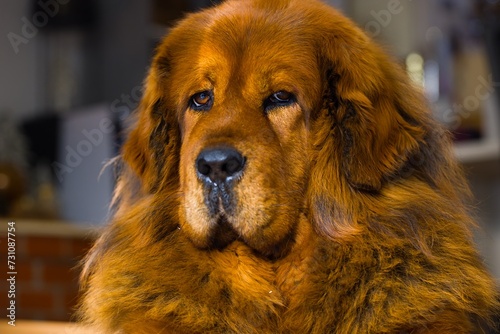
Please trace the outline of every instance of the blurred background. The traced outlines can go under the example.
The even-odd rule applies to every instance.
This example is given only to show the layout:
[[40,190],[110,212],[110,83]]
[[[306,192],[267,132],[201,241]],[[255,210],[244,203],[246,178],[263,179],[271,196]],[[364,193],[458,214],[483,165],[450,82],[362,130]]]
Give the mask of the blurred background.
[[[118,152],[129,117],[141,98],[143,80],[155,46],[173,24],[186,13],[217,3],[213,0],[18,0],[1,2],[0,7],[0,215],[0,253],[4,259],[7,254],[6,235],[8,221],[16,222],[17,317],[25,319],[68,320],[76,301],[78,269],[74,269],[94,238],[96,228],[105,222],[114,182],[113,171],[102,166]],[[499,104],[500,68],[500,0],[329,0],[330,4],[336,6],[383,46],[406,68],[412,79],[424,89],[435,114],[454,134],[456,155],[464,165],[476,198],[477,216],[482,229],[477,234],[477,241],[487,264],[500,281],[500,111]],[[7,305],[7,287],[3,278],[0,283],[0,304]]]

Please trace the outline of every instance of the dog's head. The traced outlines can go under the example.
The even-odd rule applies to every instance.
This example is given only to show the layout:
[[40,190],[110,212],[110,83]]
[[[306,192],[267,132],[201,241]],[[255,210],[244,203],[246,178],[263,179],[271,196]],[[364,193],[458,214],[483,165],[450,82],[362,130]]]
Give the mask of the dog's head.
[[430,133],[431,124],[420,95],[407,81],[405,75],[352,23],[334,10],[320,3],[289,0],[273,1],[256,0],[244,5],[239,1],[228,1],[216,8],[190,15],[174,29],[158,48],[148,78],[137,122],[124,148],[123,157],[141,181],[142,192],[164,197],[164,201],[178,203],[180,226],[196,246],[202,248],[222,248],[238,238],[265,256],[279,256],[293,238],[299,216],[308,217],[319,232],[331,238],[344,238],[356,233],[358,217],[376,206],[376,197],[389,185],[407,178],[438,180],[438,156],[427,159],[442,146]]

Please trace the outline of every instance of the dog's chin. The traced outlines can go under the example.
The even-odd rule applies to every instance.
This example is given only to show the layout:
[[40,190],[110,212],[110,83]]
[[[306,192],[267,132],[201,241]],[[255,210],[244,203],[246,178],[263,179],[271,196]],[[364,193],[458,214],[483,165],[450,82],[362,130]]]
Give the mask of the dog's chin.
[[235,241],[239,239],[240,235],[235,227],[234,222],[238,219],[233,212],[233,208],[227,200],[228,196],[224,198],[219,194],[207,192],[203,203],[198,202],[198,204],[189,207],[186,213],[184,226],[188,237],[194,245],[196,247],[203,250],[222,250]]
[[282,207],[277,211],[273,212],[256,203],[252,205],[243,205],[238,202],[238,194],[231,189],[225,189],[221,187],[205,187],[203,196],[194,196],[196,200],[185,200],[182,220],[187,236],[195,247],[206,251],[217,250],[222,251],[236,241],[246,245],[257,255],[270,259],[282,257],[288,251],[293,240],[295,226],[293,217],[290,213],[294,210],[286,210]]
[[238,239],[238,234],[234,228],[229,222],[227,216],[223,214],[219,214],[217,218],[214,218],[214,222],[210,223],[213,227],[210,231],[207,237],[207,243],[205,248],[210,249],[214,249],[221,250],[225,248],[236,240]]
[[285,226],[278,221],[273,221],[258,227],[249,234],[244,234],[236,227],[241,224],[236,216],[230,216],[220,213],[216,217],[207,219],[202,225],[210,227],[204,229],[202,233],[195,234],[188,223],[187,237],[196,248],[206,251],[223,251],[236,242],[247,246],[257,256],[270,260],[275,260],[286,256],[289,252],[294,242],[296,230],[296,226],[291,226],[284,231],[280,226]]

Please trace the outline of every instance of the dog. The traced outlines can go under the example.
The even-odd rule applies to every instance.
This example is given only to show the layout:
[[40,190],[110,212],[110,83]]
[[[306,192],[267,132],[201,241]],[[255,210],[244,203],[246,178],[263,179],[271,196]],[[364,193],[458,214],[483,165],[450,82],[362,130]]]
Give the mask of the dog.
[[113,218],[86,258],[81,278],[83,296],[81,319],[103,333],[207,333],[282,334],[431,333],[484,333],[498,310],[497,288],[471,241],[474,222],[469,213],[470,194],[463,174],[454,157],[448,133],[433,119],[419,89],[411,84],[404,71],[358,28],[333,8],[314,0],[231,0],[184,18],[159,45],[147,77],[136,120],[122,149]]

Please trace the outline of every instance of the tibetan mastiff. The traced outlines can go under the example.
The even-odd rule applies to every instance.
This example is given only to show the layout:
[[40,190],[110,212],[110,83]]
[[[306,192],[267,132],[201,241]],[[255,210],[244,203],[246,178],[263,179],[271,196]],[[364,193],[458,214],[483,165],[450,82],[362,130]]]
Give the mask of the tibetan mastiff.
[[186,16],[159,45],[150,68],[136,121],[120,154],[120,171],[112,220],[86,258],[81,280],[84,293],[80,317],[103,333],[204,333],[285,334],[436,333],[441,334],[482,333],[497,313],[497,290],[472,242],[473,221],[468,212],[469,189],[453,155],[449,134],[433,120],[420,91],[410,83],[404,71],[350,21],[327,5],[311,0],[229,0],[218,6]]

